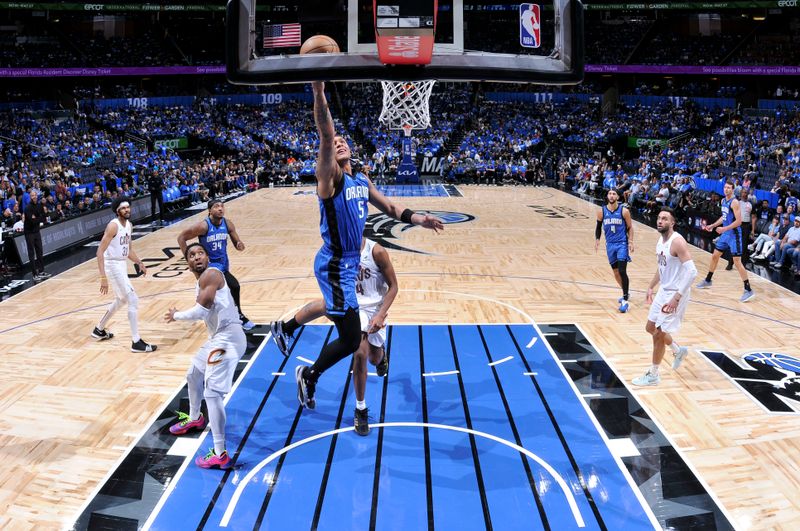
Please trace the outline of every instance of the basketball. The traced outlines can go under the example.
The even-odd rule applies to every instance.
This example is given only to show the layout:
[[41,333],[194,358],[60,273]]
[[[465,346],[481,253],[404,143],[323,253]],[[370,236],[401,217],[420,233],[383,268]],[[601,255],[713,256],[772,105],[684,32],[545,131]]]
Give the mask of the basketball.
[[306,40],[302,45],[300,49],[300,54],[331,53],[337,53],[341,50],[335,40],[330,37],[323,35],[315,35]]

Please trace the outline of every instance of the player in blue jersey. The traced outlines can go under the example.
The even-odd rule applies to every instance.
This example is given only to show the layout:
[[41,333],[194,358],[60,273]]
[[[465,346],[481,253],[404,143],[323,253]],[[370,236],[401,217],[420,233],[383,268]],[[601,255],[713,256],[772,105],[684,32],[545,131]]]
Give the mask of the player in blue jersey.
[[744,290],[739,302],[749,302],[755,298],[755,294],[751,288],[746,270],[741,259],[744,243],[742,237],[742,217],[739,202],[734,196],[734,185],[731,181],[727,181],[724,186],[724,192],[725,196],[721,202],[722,216],[714,223],[706,226],[705,230],[711,232],[715,230],[720,235],[716,242],[709,267],[709,271],[705,279],[695,286],[700,289],[706,289],[712,287],[712,278],[720,257],[726,249],[730,252],[735,266],[743,282]]
[[610,189],[607,194],[607,202],[597,214],[597,221],[595,233],[595,252],[597,252],[602,231],[605,235],[607,256],[616,280],[621,289],[623,294],[618,300],[620,313],[626,313],[629,308],[629,278],[627,272],[627,263],[631,261],[631,255],[634,251],[632,219],[629,210],[620,204],[618,192],[614,189]]
[[[323,372],[358,349],[361,338],[361,329],[356,292],[356,280],[359,269],[362,236],[370,203],[388,216],[406,223],[422,226],[436,231],[443,230],[443,224],[438,218],[402,209],[384,196],[365,175],[353,173],[350,160],[351,152],[347,141],[335,132],[324,90],[324,82],[313,82],[314,116],[320,143],[316,169],[317,190],[320,212],[320,228],[323,244],[316,256],[314,263],[315,274],[325,302],[326,314],[335,324],[339,337],[325,346],[312,366],[298,366],[295,371],[300,405],[314,409],[316,383]],[[282,333],[273,329],[273,333]]]
[[230,289],[244,329],[251,330],[255,325],[241,312],[240,297],[240,285],[229,269],[229,261],[227,253],[227,242],[229,237],[237,251],[245,251],[245,245],[239,236],[232,221],[225,217],[224,204],[220,199],[210,199],[208,203],[208,217],[182,231],[178,237],[178,243],[184,256],[187,246],[187,241],[196,237],[209,255],[209,263],[223,272],[227,284]]

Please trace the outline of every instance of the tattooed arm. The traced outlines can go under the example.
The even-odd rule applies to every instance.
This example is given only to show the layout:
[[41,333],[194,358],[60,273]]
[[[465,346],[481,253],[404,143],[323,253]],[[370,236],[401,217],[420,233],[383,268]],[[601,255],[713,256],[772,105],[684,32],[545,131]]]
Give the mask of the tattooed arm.
[[334,183],[340,176],[342,171],[335,158],[334,141],[335,132],[332,118],[328,106],[324,90],[324,82],[312,82],[314,101],[314,118],[317,128],[320,142],[316,168],[317,188],[318,196],[324,199],[332,196],[334,192]]

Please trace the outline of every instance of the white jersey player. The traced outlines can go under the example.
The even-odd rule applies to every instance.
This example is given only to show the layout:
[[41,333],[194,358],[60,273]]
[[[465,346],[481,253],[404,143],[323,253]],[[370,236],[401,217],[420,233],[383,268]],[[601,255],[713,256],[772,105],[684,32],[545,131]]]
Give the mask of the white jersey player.
[[[657,229],[661,235],[656,246],[656,252],[658,267],[647,291],[647,302],[651,304],[646,329],[653,337],[652,365],[643,376],[632,380],[635,385],[647,386],[656,385],[660,382],[659,367],[665,352],[665,346],[669,346],[675,357],[671,367],[677,370],[689,350],[680,346],[672,337],[679,329],[689,301],[691,286],[697,272],[685,240],[681,235],[674,231],[675,215],[671,208],[662,208],[657,219]],[[655,286],[660,283],[660,287],[654,297],[653,291]]]
[[[354,353],[353,370],[354,388],[357,400],[354,421],[355,430],[360,436],[369,434],[368,413],[365,401],[365,394],[367,374],[367,359],[374,365],[378,376],[385,376],[388,370],[388,360],[384,348],[386,337],[385,328],[388,312],[398,292],[397,278],[387,251],[380,245],[363,237],[362,242],[358,276],[356,280],[356,291],[361,329],[361,340],[358,350]],[[285,355],[289,355],[289,340],[299,327],[325,315],[325,301],[320,299],[306,305],[289,321],[272,321],[271,326],[272,336],[280,351]]]
[[186,248],[186,259],[190,269],[197,279],[195,307],[179,313],[176,308],[171,308],[165,317],[167,323],[179,320],[203,320],[208,330],[209,338],[194,357],[187,373],[190,412],[179,414],[179,421],[170,427],[170,432],[175,435],[182,435],[190,431],[205,429],[206,421],[201,412],[201,402],[205,397],[214,446],[204,457],[198,457],[194,463],[203,468],[228,468],[232,461],[226,450],[225,439],[226,414],[223,399],[231,389],[235,370],[246,349],[247,343],[237,308],[222,271],[215,266],[209,267],[209,255],[200,243],[193,243]]
[[145,276],[146,267],[132,249],[132,225],[130,221],[130,204],[125,198],[114,200],[111,208],[117,216],[108,223],[96,254],[100,273],[100,293],[104,295],[108,293],[109,283],[113,288],[115,298],[93,331],[91,336],[99,340],[107,340],[112,338],[113,334],[105,329],[112,316],[122,306],[127,303],[132,342],[131,348],[132,352],[154,352],[158,347],[143,341],[138,332],[138,298],[128,277],[127,260],[133,261]]

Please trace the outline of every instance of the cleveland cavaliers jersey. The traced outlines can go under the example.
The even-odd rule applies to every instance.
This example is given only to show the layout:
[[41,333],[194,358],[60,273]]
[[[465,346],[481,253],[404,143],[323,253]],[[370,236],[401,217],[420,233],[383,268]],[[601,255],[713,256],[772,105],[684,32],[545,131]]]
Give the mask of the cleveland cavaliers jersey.
[[[223,287],[216,291],[214,300],[208,315],[204,320],[208,330],[209,336],[212,336],[221,330],[233,324],[241,325],[241,321],[239,317],[238,310],[233,300],[232,295],[228,286],[224,279],[223,273]],[[196,285],[196,296],[200,294],[199,279]],[[218,266],[209,266],[209,269],[221,270]]]
[[677,291],[679,287],[678,281],[682,264],[680,258],[671,254],[671,247],[673,240],[683,237],[675,231],[665,243],[663,237],[659,237],[657,244],[656,250],[660,280],[660,289],[666,291]]
[[380,269],[374,261],[373,250],[376,244],[369,239],[365,239],[365,244],[360,256],[359,273],[357,280],[356,289],[358,304],[360,308],[370,309],[379,307],[382,303],[385,295],[388,290],[388,285]]
[[226,221],[223,217],[219,226],[215,225],[208,216],[206,219],[207,230],[206,234],[199,237],[199,242],[205,249],[209,257],[209,264],[213,264],[223,271],[227,271],[229,267],[227,251],[227,244],[229,232]]
[[121,261],[127,260],[129,253],[132,231],[132,225],[130,221],[126,219],[125,226],[121,224],[117,217],[111,221],[116,224],[118,228],[116,236],[111,241],[104,253],[104,260]]
[[324,245],[335,255],[359,255],[361,247],[361,242],[368,212],[369,191],[368,180],[360,173],[353,176],[343,173],[342,177],[337,185],[333,196],[327,199],[319,198],[320,216],[320,230]]
[[605,204],[602,208],[603,226],[605,234],[606,244],[622,243],[627,244],[627,226],[622,214],[623,208],[619,203],[615,211],[610,211]]

